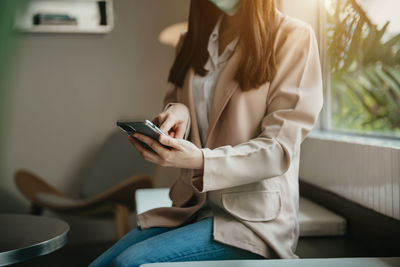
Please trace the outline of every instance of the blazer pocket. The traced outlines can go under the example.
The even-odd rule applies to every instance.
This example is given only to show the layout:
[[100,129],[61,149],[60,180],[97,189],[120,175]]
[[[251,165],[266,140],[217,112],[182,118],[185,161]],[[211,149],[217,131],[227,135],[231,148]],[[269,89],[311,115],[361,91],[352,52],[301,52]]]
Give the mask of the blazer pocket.
[[244,192],[240,192],[228,193],[222,194],[222,203],[225,209],[235,216],[242,220],[251,221],[268,221],[277,218],[281,210],[281,195],[279,190],[273,191],[266,191]]

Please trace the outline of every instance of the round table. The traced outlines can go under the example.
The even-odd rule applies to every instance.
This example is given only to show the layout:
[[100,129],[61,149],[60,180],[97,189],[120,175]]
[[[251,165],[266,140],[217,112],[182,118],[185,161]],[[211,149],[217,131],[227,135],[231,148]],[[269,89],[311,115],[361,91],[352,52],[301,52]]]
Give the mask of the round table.
[[27,260],[36,257],[50,253],[64,246],[67,241],[67,234],[69,230],[69,225],[64,221],[54,218],[40,216],[9,214],[0,214],[0,266],[3,266]]

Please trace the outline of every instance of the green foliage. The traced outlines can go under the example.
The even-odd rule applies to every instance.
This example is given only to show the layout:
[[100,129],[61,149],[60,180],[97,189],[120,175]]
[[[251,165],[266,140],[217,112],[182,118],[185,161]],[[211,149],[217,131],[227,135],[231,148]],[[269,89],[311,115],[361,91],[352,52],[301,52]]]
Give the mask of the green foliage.
[[400,136],[400,34],[389,37],[387,33],[388,22],[381,28],[371,22],[366,13],[356,0],[336,0],[331,2],[334,12],[328,13],[327,35],[330,60],[333,127],[366,132],[384,132]]

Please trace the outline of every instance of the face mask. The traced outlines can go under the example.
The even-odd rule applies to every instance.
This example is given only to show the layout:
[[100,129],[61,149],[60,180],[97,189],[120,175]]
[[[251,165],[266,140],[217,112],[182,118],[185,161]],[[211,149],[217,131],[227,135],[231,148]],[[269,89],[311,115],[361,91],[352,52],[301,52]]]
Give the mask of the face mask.
[[210,0],[212,3],[222,11],[227,14],[227,15],[232,16],[236,13],[239,0]]

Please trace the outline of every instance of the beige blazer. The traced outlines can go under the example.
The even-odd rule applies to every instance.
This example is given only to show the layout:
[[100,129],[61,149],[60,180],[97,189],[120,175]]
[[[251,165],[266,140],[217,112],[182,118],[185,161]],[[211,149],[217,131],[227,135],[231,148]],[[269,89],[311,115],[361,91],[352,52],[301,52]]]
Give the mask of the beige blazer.
[[[159,226],[173,227],[181,225],[194,217],[207,198],[214,212],[213,223],[213,236],[214,240],[259,254],[267,258],[296,258],[295,252],[299,235],[298,212],[299,188],[298,181],[300,145],[314,125],[323,105],[323,95],[320,63],[316,39],[312,27],[301,21],[278,13],[278,17],[281,22],[277,34],[275,45],[277,56],[277,72],[272,81],[265,84],[258,89],[242,92],[234,78],[241,54],[236,50],[221,73],[216,85],[212,102],[208,136],[205,146],[202,150],[204,157],[204,170],[200,172],[188,169],[182,169],[181,174],[170,189],[170,196],[174,207],[153,209],[137,216],[138,223],[142,229]],[[172,87],[165,97],[165,104],[173,102],[184,103],[190,109],[191,121],[189,139],[200,148],[200,140],[192,94],[192,80],[194,73],[190,68],[185,79],[183,88]]]

